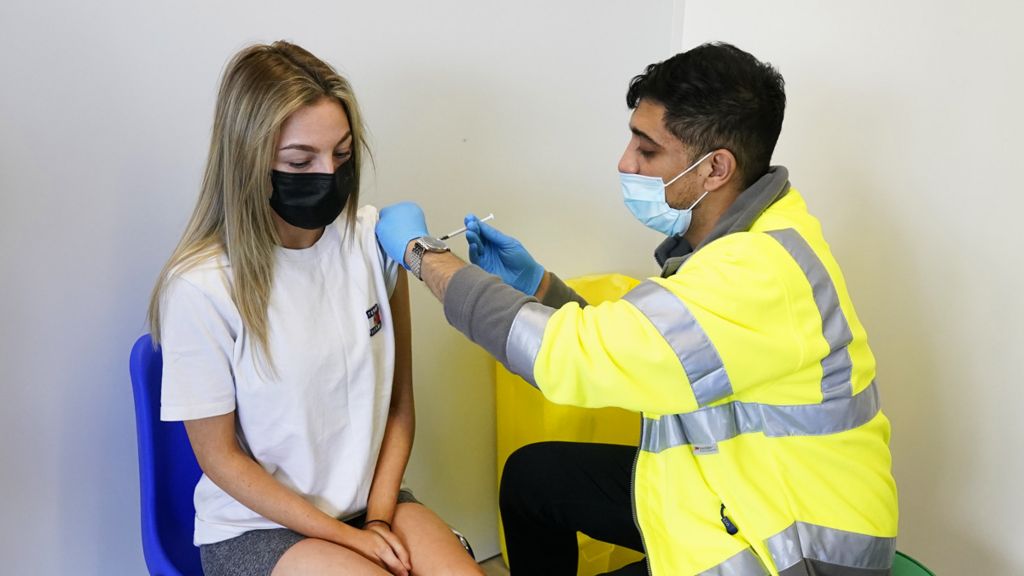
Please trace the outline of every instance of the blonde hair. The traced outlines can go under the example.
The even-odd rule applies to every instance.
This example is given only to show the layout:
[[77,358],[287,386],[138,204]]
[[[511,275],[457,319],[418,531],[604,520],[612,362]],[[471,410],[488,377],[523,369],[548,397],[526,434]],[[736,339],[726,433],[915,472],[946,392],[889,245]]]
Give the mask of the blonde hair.
[[338,100],[346,112],[353,137],[352,155],[355,171],[355,186],[346,204],[348,230],[352,230],[358,204],[358,189],[361,160],[364,152],[369,153],[359,108],[350,84],[331,67],[301,47],[284,41],[266,45],[254,45],[239,52],[227,65],[218,94],[209,153],[198,201],[180,241],[161,272],[151,297],[148,316],[151,333],[155,344],[160,342],[160,309],[162,293],[172,278],[211,258],[224,253],[232,269],[231,297],[239,312],[244,326],[261,352],[268,353],[267,309],[272,286],[275,247],[279,242],[269,203],[271,192],[270,176],[276,153],[275,148],[282,124],[297,110],[326,98]]

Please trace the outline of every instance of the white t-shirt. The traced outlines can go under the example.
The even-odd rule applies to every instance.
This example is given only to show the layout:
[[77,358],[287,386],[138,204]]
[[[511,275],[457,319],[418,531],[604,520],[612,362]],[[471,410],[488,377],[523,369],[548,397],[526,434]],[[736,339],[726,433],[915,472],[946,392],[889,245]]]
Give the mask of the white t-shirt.
[[[373,206],[359,209],[353,234],[347,235],[344,215],[328,227],[311,248],[294,250],[277,247],[273,283],[267,312],[269,345],[274,371],[270,371],[244,328],[230,295],[231,267],[223,255],[189,270],[169,281],[161,305],[161,341],[163,356],[161,420],[189,420],[237,412],[239,443],[265,470],[327,514],[338,518],[353,515],[365,509],[388,414],[394,368],[394,333],[389,301],[397,276],[397,264],[381,253],[373,231],[379,215]],[[196,546],[225,540],[251,530],[281,527],[238,503],[203,474],[195,490],[196,517],[194,540]]]

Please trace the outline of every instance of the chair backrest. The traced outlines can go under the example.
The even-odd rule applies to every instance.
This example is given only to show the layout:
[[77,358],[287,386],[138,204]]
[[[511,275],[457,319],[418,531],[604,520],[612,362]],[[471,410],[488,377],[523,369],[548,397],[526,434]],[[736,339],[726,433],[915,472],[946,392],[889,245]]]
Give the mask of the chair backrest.
[[140,481],[142,537],[144,556],[151,576],[202,576],[199,550],[192,544],[195,512],[193,501],[194,490],[201,472],[181,422],[161,422],[159,417],[162,368],[162,356],[160,350],[155,348],[149,334],[145,334],[136,341],[130,354],[130,370],[135,403]]

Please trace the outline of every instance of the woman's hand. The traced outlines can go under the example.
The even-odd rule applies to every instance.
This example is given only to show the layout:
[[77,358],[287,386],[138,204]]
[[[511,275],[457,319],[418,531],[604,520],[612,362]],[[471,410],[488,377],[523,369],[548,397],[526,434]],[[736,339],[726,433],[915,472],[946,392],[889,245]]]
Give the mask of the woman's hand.
[[350,548],[375,563],[386,569],[394,576],[409,576],[411,569],[411,565],[408,552],[398,536],[389,530],[385,525],[378,523],[372,523],[359,530],[357,536],[351,541],[346,543],[346,547]]

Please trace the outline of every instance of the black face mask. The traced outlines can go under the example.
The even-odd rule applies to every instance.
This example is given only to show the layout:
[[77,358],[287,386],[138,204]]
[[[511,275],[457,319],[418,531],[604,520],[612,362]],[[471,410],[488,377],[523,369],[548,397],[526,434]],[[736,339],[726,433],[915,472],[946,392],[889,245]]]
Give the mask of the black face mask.
[[333,174],[317,173],[289,173],[273,170],[271,175],[272,191],[270,204],[276,213],[287,223],[300,228],[312,230],[326,226],[335,220],[342,211],[355,185],[354,161],[350,159],[340,166]]

